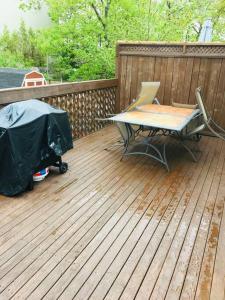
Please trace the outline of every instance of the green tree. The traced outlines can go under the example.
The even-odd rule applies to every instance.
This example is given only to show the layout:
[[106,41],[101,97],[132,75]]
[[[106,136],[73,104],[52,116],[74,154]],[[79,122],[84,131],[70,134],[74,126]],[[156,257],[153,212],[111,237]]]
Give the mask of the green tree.
[[[51,27],[43,30],[39,33],[35,33],[32,44],[30,40],[33,34],[29,34],[21,27],[20,31],[26,43],[21,45],[21,54],[23,58],[27,57],[32,59],[29,63],[38,61],[44,63],[44,57],[49,57],[50,64],[56,77],[61,77],[65,80],[78,80],[104,78],[108,78],[114,76],[115,45],[117,40],[138,40],[167,41],[197,41],[203,24],[206,19],[210,18],[214,24],[213,35],[213,41],[224,41],[225,35],[225,7],[224,0],[138,0],[36,0],[25,1],[21,0],[22,9],[39,9],[44,2],[48,7],[52,23]],[[8,38],[6,33],[5,40]]]
[[19,29],[16,31],[11,32],[5,27],[1,36],[0,37],[0,65],[6,67],[16,67],[20,68],[27,67],[40,66],[44,64],[44,57],[40,50],[38,45],[39,43],[39,32],[34,32],[33,30],[26,27],[24,22],[21,22]]

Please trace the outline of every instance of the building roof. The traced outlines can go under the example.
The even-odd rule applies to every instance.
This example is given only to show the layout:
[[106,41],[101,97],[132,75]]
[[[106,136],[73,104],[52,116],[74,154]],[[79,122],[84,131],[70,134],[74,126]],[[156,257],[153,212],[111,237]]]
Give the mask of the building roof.
[[23,70],[12,68],[0,68],[0,89],[17,87],[21,87],[22,85],[25,74],[29,73],[32,70]]

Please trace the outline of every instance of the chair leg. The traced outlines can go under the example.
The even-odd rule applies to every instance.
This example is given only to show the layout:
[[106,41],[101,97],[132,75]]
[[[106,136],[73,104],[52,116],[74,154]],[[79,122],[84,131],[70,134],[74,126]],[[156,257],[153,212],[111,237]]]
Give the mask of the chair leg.
[[[124,156],[137,155],[145,155],[163,164],[166,168],[169,173],[169,166],[166,157],[166,144],[163,144],[163,150],[162,152],[155,146],[151,144],[148,144],[144,143],[143,145],[147,146],[146,147],[146,151],[128,151],[128,153],[126,148],[120,160],[121,162]],[[156,152],[151,154],[150,154],[148,150],[150,148]],[[140,144],[141,145],[141,142]]]
[[193,152],[193,150],[190,150],[192,149],[183,142],[185,141],[179,141],[180,144],[186,149],[193,159],[194,162],[197,162],[197,159]]
[[217,137],[223,140],[224,142],[225,140],[225,136],[224,136],[220,133],[216,132],[209,124],[207,126],[210,131],[216,136],[214,137]]
[[164,144],[163,147],[163,156],[164,162],[168,172],[170,171],[167,159],[166,154],[166,144]]
[[225,133],[225,129],[220,126],[215,122],[212,120],[211,121],[215,127],[221,131],[222,133],[223,136]]

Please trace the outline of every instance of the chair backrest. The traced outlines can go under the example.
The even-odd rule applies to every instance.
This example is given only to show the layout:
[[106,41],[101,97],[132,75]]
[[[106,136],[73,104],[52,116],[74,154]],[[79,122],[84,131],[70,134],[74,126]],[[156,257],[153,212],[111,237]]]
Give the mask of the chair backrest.
[[138,106],[148,104],[152,104],[159,88],[160,84],[160,82],[142,82],[141,85],[141,90],[137,99],[137,100],[127,107],[126,111],[129,111],[133,110]]
[[133,129],[130,124],[128,124],[120,122],[116,122],[116,124],[123,139],[125,145],[127,145],[133,141],[134,141],[135,137],[135,134]]
[[205,108],[203,102],[201,94],[201,89],[202,88],[198,87],[195,92],[196,98],[198,105],[199,108],[202,114],[204,122],[207,123],[209,122],[209,119]]
[[204,122],[207,127],[211,132],[215,136],[225,141],[225,130],[216,123],[207,112],[204,106],[203,101],[201,95],[201,88],[197,88],[196,91],[196,96],[199,108],[203,116]]

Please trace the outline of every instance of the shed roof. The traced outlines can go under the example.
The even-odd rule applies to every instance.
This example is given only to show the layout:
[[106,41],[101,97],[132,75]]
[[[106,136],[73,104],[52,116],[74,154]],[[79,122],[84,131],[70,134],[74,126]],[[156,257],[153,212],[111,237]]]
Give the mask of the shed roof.
[[29,73],[31,71],[30,69],[24,70],[13,68],[0,68],[0,89],[17,87],[21,87],[22,85],[25,74]]

